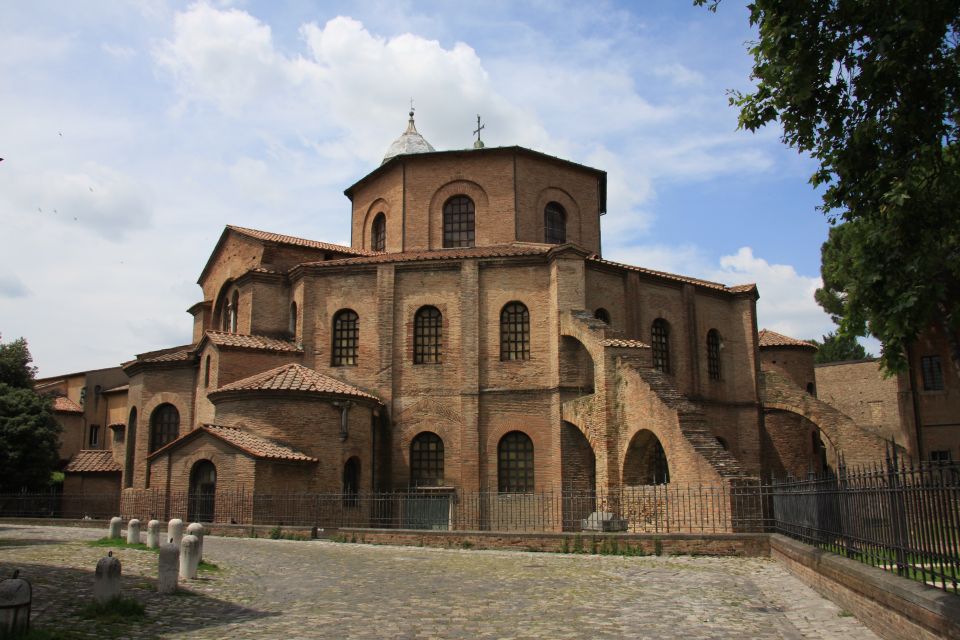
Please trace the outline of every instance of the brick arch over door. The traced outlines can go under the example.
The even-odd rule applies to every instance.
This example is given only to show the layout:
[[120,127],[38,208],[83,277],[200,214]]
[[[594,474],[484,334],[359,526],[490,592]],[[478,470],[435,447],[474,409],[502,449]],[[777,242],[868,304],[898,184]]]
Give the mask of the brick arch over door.
[[670,479],[669,464],[669,458],[661,441],[654,432],[648,429],[640,429],[631,438],[624,455],[622,470],[622,480],[624,486],[631,486],[661,484],[669,483]]
[[489,199],[486,192],[480,184],[467,180],[454,180],[443,185],[436,190],[430,200],[428,228],[429,232],[428,242],[430,250],[443,248],[443,206],[452,197],[460,195],[469,197],[474,202],[474,213],[475,245],[479,246],[484,243],[485,231],[490,223]]

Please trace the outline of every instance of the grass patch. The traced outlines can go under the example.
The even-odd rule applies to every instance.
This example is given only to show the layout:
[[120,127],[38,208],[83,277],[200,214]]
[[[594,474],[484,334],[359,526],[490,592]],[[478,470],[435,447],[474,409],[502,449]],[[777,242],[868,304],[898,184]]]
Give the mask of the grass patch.
[[838,614],[837,613],[838,617],[853,617],[854,615],[853,613],[847,610],[841,610]]
[[223,569],[216,564],[205,560],[201,560],[198,565],[198,571],[219,572]]
[[95,602],[87,605],[80,610],[80,617],[106,623],[125,623],[142,619],[146,616],[144,605],[134,598],[117,597],[105,603]]
[[159,548],[153,549],[142,543],[128,544],[125,539],[119,538],[112,538],[107,537],[92,541],[88,541],[86,545],[93,547],[115,548],[148,551],[159,553]]

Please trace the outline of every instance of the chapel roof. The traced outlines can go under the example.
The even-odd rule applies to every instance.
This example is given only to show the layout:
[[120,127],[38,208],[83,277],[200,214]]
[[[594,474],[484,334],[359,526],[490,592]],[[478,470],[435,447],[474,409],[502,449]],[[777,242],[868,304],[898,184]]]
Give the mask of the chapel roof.
[[207,434],[223,441],[249,455],[256,458],[289,462],[317,462],[317,459],[278,442],[254,434],[237,427],[209,424],[203,424],[199,426],[154,452],[147,457],[153,458],[178,447],[188,440]]
[[121,467],[114,459],[111,450],[82,450],[73,456],[63,471],[69,473],[117,472],[121,472]]
[[374,255],[315,262],[304,264],[311,266],[321,266],[325,267],[402,262],[415,262],[454,259],[512,257],[516,256],[543,255],[549,252],[555,245],[551,245],[528,243],[513,243],[511,244],[479,247],[440,249],[378,254]]
[[298,352],[303,351],[294,342],[265,336],[241,334],[208,329],[205,334],[209,341],[221,347],[229,347],[281,352]]
[[328,251],[358,255],[368,255],[372,253],[365,250],[352,248],[348,246],[314,240],[232,225],[226,225],[226,228],[241,235],[265,242],[318,249]]
[[692,284],[711,289],[733,293],[742,293],[756,290],[756,285],[752,283],[732,286],[728,286],[721,283],[676,274],[602,259],[598,256],[592,256],[588,259],[594,263],[611,266],[641,273],[679,282]]
[[211,396],[226,392],[249,391],[280,391],[299,392],[313,394],[347,396],[371,400],[379,402],[378,398],[351,385],[296,363],[289,363],[220,387]]
[[759,340],[759,345],[761,348],[768,347],[796,347],[807,348],[817,350],[817,347],[809,342],[790,337],[767,329],[762,329],[758,332]]
[[83,413],[82,407],[65,396],[56,396],[53,400],[52,406],[55,412],[66,413]]
[[414,112],[411,108],[409,115],[408,126],[404,133],[390,145],[385,155],[381,164],[385,163],[392,158],[399,155],[404,155],[431,152],[435,151],[432,145],[424,139],[422,135],[417,131],[414,122]]

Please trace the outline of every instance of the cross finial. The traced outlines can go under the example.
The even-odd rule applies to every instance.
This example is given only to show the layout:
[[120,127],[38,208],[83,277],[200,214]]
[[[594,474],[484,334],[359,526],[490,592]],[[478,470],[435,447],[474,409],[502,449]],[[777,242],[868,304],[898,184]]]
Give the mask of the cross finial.
[[414,101],[412,97],[410,99],[410,117],[412,118],[414,114]]
[[477,118],[477,128],[472,132],[477,136],[477,140],[474,143],[474,148],[479,149],[484,147],[484,144],[481,139],[480,133],[485,127],[485,125],[481,124],[481,117],[478,113]]

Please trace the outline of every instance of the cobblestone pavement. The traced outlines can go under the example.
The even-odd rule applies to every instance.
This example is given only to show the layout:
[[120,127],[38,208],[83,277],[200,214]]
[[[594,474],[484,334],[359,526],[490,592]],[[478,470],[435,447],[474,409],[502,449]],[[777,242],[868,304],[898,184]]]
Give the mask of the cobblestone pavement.
[[122,561],[124,594],[144,602],[148,616],[140,623],[94,623],[79,616],[79,609],[92,600],[93,568],[108,549],[88,546],[87,542],[104,536],[106,530],[0,525],[0,575],[7,577],[15,567],[34,584],[33,626],[91,638],[559,638],[681,638],[688,640],[727,638],[840,638],[852,640],[877,638],[856,620],[794,578],[781,566],[772,560],[701,557],[628,557],[434,549],[323,542],[207,537],[204,557],[219,569],[202,572],[198,580],[180,582],[189,592],[163,597],[155,593],[157,556],[151,551],[117,549],[114,554]]

